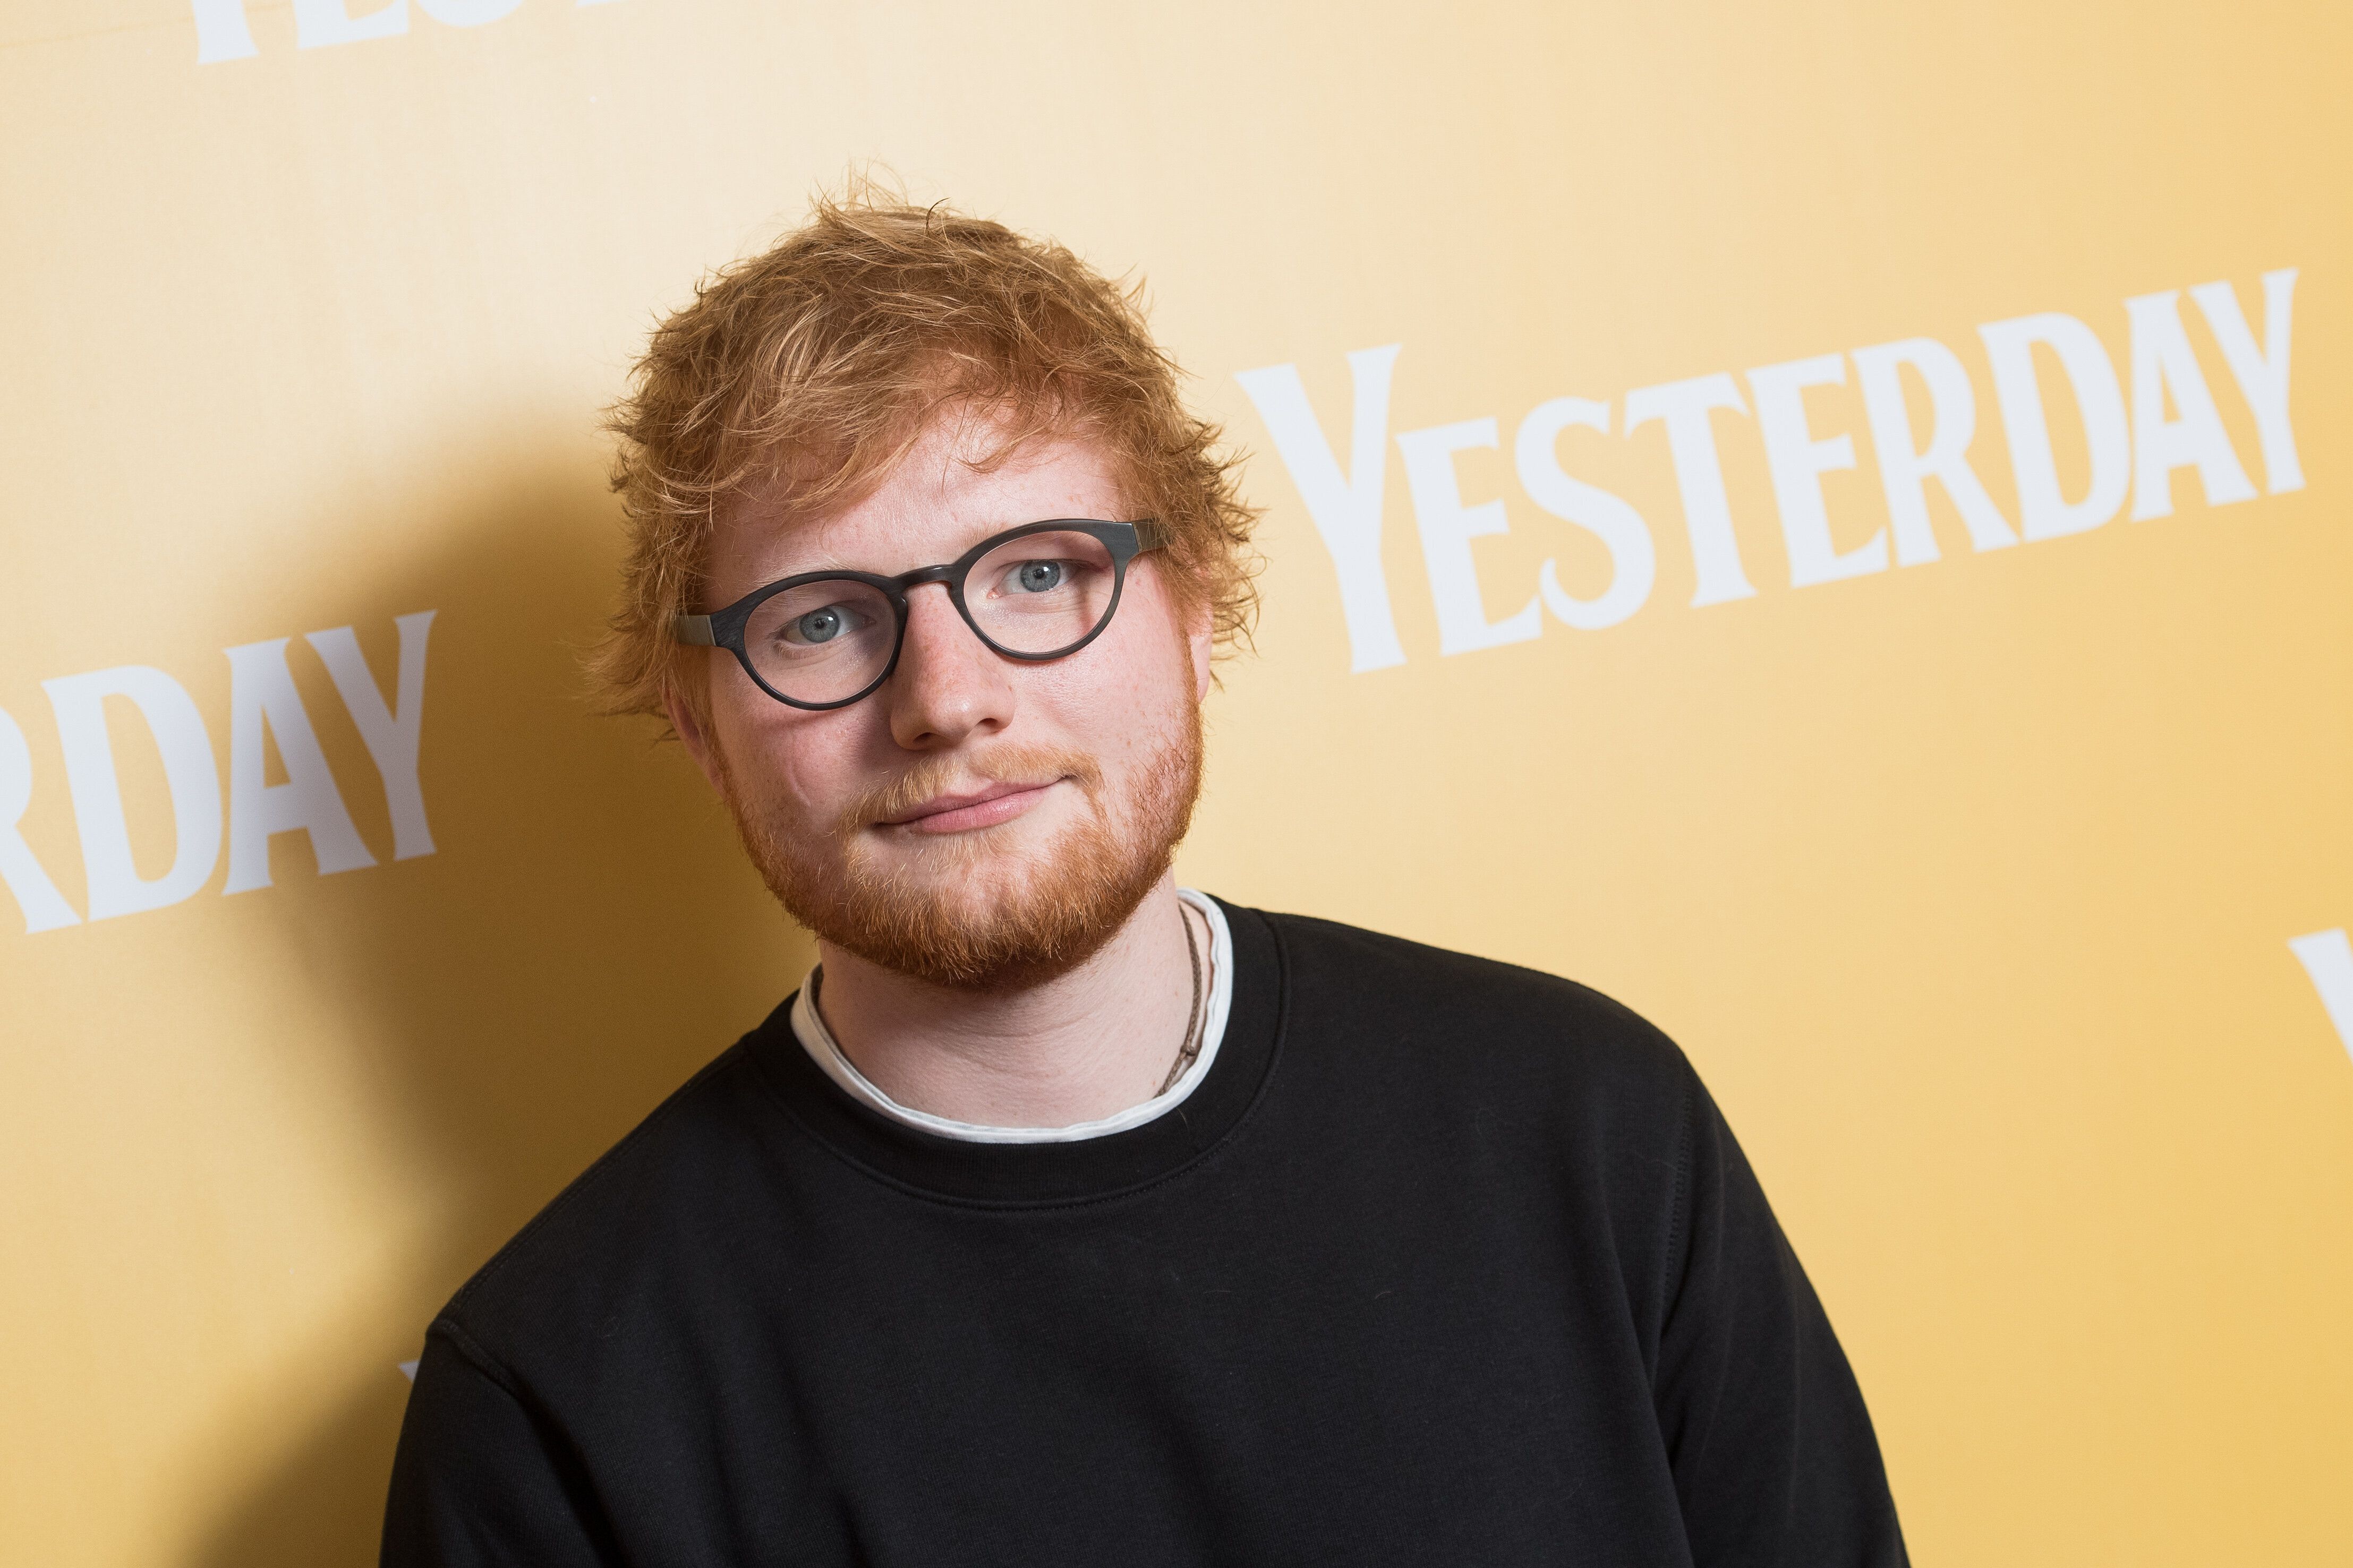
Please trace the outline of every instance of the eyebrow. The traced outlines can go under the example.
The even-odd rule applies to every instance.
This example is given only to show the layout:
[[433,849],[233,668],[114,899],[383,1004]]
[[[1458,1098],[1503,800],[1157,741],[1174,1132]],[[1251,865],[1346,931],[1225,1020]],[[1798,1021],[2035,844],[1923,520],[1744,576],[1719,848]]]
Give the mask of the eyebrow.
[[1061,521],[1063,514],[1049,514],[1009,521],[997,520],[976,529],[943,561],[913,563],[892,571],[882,568],[848,564],[838,556],[830,556],[813,563],[795,565],[791,570],[771,571],[763,567],[764,574],[746,591],[791,577],[815,574],[861,573],[872,575],[895,576],[901,573],[952,563],[978,543],[996,535],[1035,522]]

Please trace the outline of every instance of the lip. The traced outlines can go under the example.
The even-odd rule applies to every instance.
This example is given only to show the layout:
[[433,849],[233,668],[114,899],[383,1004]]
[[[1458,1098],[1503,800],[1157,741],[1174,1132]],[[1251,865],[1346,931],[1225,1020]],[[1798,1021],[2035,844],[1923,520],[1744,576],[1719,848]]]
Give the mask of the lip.
[[955,833],[994,826],[1022,815],[1038,803],[1060,779],[1036,782],[996,782],[974,791],[944,792],[899,816],[882,820],[878,826],[927,834]]

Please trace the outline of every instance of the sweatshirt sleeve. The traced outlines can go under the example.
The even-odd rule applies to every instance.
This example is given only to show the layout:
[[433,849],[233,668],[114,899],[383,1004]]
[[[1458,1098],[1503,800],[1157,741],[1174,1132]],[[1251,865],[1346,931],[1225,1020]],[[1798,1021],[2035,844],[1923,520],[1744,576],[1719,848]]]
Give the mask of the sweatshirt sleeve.
[[404,1420],[395,1459],[380,1557],[382,1568],[603,1568],[618,1560],[597,1544],[603,1533],[586,1480],[563,1445],[501,1382],[464,1349],[450,1326],[438,1323],[428,1336]]
[[1654,1396],[1696,1568],[1901,1568],[1908,1561],[1870,1419],[1852,1373],[1819,1300],[1740,1149],[1712,1100],[1694,1078],[1678,1200],[1680,1246],[1672,1246]]

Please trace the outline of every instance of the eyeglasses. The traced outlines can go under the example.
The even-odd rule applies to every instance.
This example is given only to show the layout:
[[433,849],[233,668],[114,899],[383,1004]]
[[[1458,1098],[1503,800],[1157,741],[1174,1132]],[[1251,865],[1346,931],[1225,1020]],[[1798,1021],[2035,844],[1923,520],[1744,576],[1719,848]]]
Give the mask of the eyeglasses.
[[982,541],[953,563],[923,567],[892,577],[849,571],[802,574],[765,584],[715,613],[676,616],[672,633],[679,643],[725,648],[768,696],[797,709],[827,710],[855,703],[881,685],[895,670],[904,638],[910,589],[927,584],[943,584],[957,612],[984,644],[1007,658],[1037,663],[1072,655],[1103,632],[1118,605],[1129,561],[1168,543],[1168,530],[1160,522],[1056,519],[1019,526]]

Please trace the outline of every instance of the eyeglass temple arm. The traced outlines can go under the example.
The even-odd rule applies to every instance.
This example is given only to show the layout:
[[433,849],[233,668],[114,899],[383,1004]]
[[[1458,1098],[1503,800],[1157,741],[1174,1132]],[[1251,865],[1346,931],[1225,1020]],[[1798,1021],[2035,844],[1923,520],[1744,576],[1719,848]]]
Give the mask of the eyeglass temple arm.
[[1152,520],[1144,520],[1133,524],[1138,542],[1139,551],[1148,551],[1164,547],[1173,542],[1174,531],[1169,525]]
[[684,645],[705,647],[716,646],[712,616],[705,615],[680,615],[673,617],[672,629],[675,641]]

